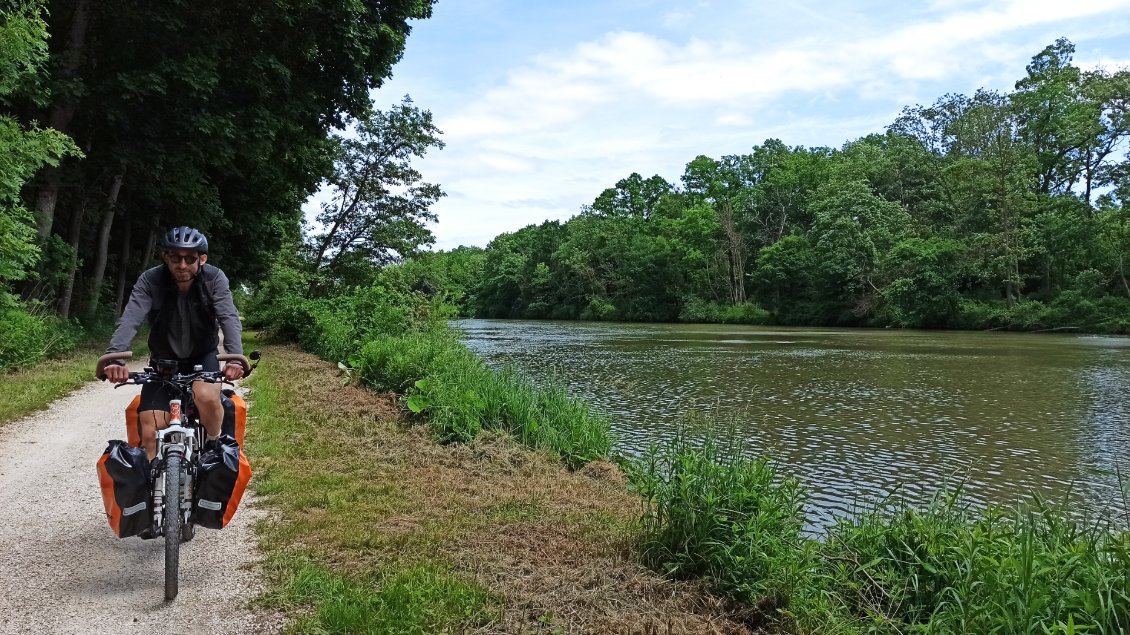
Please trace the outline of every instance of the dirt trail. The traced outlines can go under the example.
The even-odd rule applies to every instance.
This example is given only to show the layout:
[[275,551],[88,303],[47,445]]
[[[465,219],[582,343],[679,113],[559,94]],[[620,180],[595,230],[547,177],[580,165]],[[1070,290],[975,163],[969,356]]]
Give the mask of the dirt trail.
[[109,439],[124,438],[123,411],[139,388],[132,385],[115,390],[105,383],[91,383],[51,405],[49,409],[0,429],[0,634],[21,633],[217,633],[265,633],[278,631],[281,623],[275,617],[252,613],[247,604],[261,589],[253,564],[260,558],[251,525],[263,514],[246,496],[230,526],[221,531],[198,529],[195,539],[182,547],[179,597],[170,603],[163,600],[163,540],[117,539],[106,523],[95,466]]

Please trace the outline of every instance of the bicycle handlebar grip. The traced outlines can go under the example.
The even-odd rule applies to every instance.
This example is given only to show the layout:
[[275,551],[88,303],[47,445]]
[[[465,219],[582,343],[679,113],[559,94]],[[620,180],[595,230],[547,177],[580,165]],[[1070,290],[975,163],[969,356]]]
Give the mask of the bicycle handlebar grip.
[[105,380],[105,376],[104,369],[108,363],[121,360],[122,361],[132,358],[132,351],[125,351],[127,352],[108,353],[100,357],[97,361],[95,375],[98,380]]
[[230,354],[226,353],[218,355],[218,362],[225,363],[231,361],[237,362],[243,367],[245,375],[250,371],[251,365],[250,360],[243,355],[237,354]]

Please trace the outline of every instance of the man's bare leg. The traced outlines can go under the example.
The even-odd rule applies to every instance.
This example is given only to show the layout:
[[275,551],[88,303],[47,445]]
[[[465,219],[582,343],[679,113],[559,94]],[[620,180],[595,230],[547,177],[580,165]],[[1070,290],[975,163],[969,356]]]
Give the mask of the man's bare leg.
[[141,446],[146,450],[148,458],[151,460],[156,457],[156,432],[158,428],[163,429],[168,427],[170,419],[169,412],[158,410],[148,410],[139,413],[138,424]]
[[221,431],[224,413],[220,398],[221,390],[220,384],[197,380],[193,385],[193,391],[195,403],[200,421],[210,438],[218,437]]

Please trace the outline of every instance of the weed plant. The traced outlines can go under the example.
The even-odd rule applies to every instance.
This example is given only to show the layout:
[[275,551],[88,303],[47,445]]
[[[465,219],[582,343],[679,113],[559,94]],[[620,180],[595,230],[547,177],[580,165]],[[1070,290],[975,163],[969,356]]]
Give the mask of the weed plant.
[[812,547],[802,535],[804,493],[795,478],[780,478],[768,460],[748,458],[742,444],[709,436],[699,445],[693,445],[682,431],[665,445],[652,447],[630,470],[633,485],[646,500],[648,513],[644,517],[640,549],[643,562],[677,579],[705,578],[715,590],[740,601],[754,603],[771,614],[786,607],[797,586],[804,583],[812,566]]
[[540,389],[512,370],[497,371],[489,368],[456,339],[452,331],[379,338],[368,342],[350,362],[365,384],[378,390],[392,390],[406,393],[409,407],[430,423],[437,437],[444,442],[470,442],[485,428],[505,431],[530,447],[546,449],[560,455],[568,466],[575,468],[608,454],[612,448],[609,422],[578,402],[571,399],[560,388]]
[[830,527],[824,536],[802,536],[804,493],[795,480],[778,476],[769,462],[746,458],[742,444],[711,437],[693,447],[682,432],[672,442],[650,451],[630,469],[633,485],[646,499],[640,557],[648,565],[678,579],[704,579],[719,593],[762,609],[764,616],[786,630],[827,633],[1079,633],[1124,634],[1130,632],[1130,534],[1105,520],[1074,521],[1065,507],[1053,507],[1040,500],[1010,508],[973,509],[957,492],[940,495],[925,510],[880,503]]

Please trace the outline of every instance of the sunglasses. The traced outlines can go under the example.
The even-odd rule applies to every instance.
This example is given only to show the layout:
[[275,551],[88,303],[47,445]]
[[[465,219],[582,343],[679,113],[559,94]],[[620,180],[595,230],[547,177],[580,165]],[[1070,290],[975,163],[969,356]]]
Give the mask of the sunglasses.
[[166,254],[167,260],[172,264],[177,264],[182,262],[189,265],[193,265],[198,261],[199,257],[194,255],[188,256],[183,256],[171,254]]

